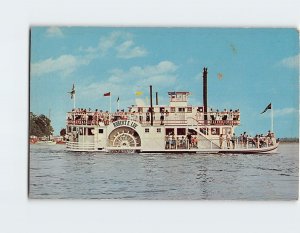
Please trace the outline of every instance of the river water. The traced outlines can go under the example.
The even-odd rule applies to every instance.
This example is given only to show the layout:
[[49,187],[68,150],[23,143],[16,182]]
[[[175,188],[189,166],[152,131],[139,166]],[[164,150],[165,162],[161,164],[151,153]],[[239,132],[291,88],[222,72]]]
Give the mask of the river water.
[[158,200],[197,200],[201,199],[220,200],[293,200],[298,199],[299,171],[299,152],[297,143],[280,144],[279,153],[270,155],[261,155],[241,154],[237,155],[207,154],[117,154],[86,152],[69,152],[65,150],[65,145],[46,146],[30,145],[29,166],[29,198],[52,199],[109,199]]

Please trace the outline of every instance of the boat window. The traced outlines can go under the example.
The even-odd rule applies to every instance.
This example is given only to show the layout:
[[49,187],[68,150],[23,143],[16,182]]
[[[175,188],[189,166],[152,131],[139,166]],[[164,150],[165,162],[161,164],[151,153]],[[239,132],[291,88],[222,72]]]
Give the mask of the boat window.
[[185,112],[185,108],[178,108],[178,112]]
[[177,128],[177,135],[186,135],[186,129],[184,128]]
[[145,128],[145,133],[149,133],[149,128]]
[[197,132],[193,129],[188,129],[188,133],[192,135],[197,135]]
[[187,107],[187,112],[192,112],[192,107]]
[[208,133],[208,129],[206,128],[200,128],[200,132],[204,134],[205,135],[209,134]]
[[68,132],[71,132],[71,127],[68,127]]
[[138,107],[138,112],[143,112],[143,108],[142,107]]
[[94,130],[93,128],[89,128],[87,129],[88,135],[94,135],[94,132],[93,134]]
[[157,132],[160,133],[161,133],[161,128],[157,128]]
[[211,128],[211,135],[219,135],[220,133],[220,128]]
[[99,129],[99,134],[103,134],[103,129]]
[[73,126],[73,131],[77,131],[75,126],[74,128]]
[[197,112],[203,112],[203,107],[198,107],[197,110]]
[[168,134],[174,135],[174,128],[166,128],[166,135],[170,135]]
[[83,128],[80,128],[79,131],[79,135],[83,135]]
[[175,111],[175,107],[170,107],[170,112],[174,113]]
[[165,108],[164,107],[160,107],[160,113],[161,113],[165,112]]
[[232,131],[230,127],[224,127],[222,130],[223,135],[224,134],[231,133],[231,131]]

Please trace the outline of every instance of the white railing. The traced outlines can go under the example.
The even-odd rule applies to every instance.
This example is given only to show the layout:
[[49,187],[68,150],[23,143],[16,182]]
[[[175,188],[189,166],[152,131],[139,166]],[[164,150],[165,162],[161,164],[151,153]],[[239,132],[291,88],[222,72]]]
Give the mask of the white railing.
[[253,140],[239,141],[238,139],[233,141],[232,140],[228,141],[225,139],[222,140],[218,139],[209,139],[201,137],[198,135],[196,140],[190,142],[186,139],[188,138],[182,139],[178,138],[172,139],[166,139],[165,142],[165,149],[176,149],[174,150],[181,149],[212,149],[210,150],[217,149],[247,149],[264,148],[268,148],[273,146],[277,143],[273,140],[267,141],[259,144],[254,142]]
[[91,143],[75,142],[68,142],[66,143],[67,149],[77,151],[94,151],[98,148],[96,148],[96,144],[95,143]]

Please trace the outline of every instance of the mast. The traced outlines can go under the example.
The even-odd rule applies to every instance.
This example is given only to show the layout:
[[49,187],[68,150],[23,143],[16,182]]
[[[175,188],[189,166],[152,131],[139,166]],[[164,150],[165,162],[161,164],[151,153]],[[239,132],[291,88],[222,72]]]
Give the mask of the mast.
[[273,116],[274,118],[273,111],[273,103],[271,106],[271,130],[272,134],[274,131],[274,127]]
[[152,85],[150,85],[150,115],[151,119],[150,117],[151,121],[151,126],[153,126],[153,110],[152,95]]
[[207,68],[204,67],[203,70],[203,100],[204,116],[204,120],[207,121],[207,75],[208,71],[207,73]]

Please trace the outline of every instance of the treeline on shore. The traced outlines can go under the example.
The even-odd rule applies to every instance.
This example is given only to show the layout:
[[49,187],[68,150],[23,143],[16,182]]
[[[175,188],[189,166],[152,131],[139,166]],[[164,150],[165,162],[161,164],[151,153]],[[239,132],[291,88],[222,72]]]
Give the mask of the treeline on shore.
[[48,136],[52,135],[54,131],[52,126],[51,125],[51,121],[49,118],[42,114],[41,115],[37,115],[31,112],[30,111],[29,134],[30,136],[34,136],[41,137]]
[[299,138],[280,138],[280,142],[287,143],[299,143]]

